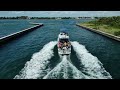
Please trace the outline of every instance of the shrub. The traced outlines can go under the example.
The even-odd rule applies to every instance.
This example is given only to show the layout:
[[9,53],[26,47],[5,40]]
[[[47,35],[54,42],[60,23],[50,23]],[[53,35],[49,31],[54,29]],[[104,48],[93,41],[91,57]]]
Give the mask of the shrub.
[[118,32],[114,32],[114,35],[119,36],[120,35],[120,31],[116,31]]

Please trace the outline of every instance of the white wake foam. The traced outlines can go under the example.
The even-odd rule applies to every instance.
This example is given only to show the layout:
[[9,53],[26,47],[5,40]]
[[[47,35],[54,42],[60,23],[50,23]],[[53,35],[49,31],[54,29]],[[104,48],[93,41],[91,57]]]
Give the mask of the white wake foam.
[[90,78],[88,77],[81,72],[74,66],[69,62],[71,60],[67,60],[67,58],[68,57],[64,56],[61,62],[52,70],[42,79],[81,79]]
[[83,65],[83,72],[87,74],[86,75],[90,76],[91,79],[111,79],[112,77],[104,68],[102,64],[98,59],[98,58],[94,56],[90,53],[89,53],[85,47],[85,46],[82,45],[75,41],[73,42],[72,43],[73,48],[76,53],[77,57],[81,60],[81,62]]
[[50,68],[47,68],[47,67],[49,63],[49,58],[50,60],[53,55],[54,55],[53,52],[54,46],[58,43],[56,41],[52,41],[50,42],[44,46],[42,50],[39,50],[41,51],[34,54],[33,55],[30,61],[26,62],[25,67],[20,71],[20,75],[16,75],[14,79],[34,79],[41,78],[50,71]]

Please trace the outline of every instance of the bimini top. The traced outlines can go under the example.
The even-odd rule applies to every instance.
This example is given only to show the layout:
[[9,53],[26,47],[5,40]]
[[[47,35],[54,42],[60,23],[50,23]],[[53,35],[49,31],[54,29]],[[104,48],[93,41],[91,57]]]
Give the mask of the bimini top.
[[62,29],[60,30],[59,39],[69,39],[68,33],[67,33],[66,29]]
[[67,29],[63,28],[59,30],[61,31],[59,32],[63,33],[68,34]]

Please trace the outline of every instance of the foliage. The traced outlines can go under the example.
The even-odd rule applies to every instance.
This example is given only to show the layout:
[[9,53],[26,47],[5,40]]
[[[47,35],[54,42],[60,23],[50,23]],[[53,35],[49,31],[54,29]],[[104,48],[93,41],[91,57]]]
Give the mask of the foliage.
[[113,35],[120,36],[120,31],[118,31],[113,33],[115,34]]
[[106,17],[96,18],[98,19],[94,21],[90,21],[89,23],[98,24],[105,24],[116,28],[120,28],[120,16],[115,16],[111,17]]

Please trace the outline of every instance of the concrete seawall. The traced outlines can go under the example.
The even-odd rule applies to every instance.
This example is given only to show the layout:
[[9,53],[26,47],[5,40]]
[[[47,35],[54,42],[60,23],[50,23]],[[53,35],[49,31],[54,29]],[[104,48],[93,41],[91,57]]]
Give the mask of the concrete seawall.
[[39,25],[43,23],[36,23],[30,22],[30,24],[35,25]]
[[104,31],[97,30],[83,26],[79,24],[75,24],[80,27],[88,30],[99,34],[112,39],[118,41],[120,41],[120,37],[107,33],[103,32]]
[[43,26],[43,24],[39,24],[37,25],[36,25],[32,27],[28,28],[18,32],[5,36],[0,38],[0,44],[5,43],[13,39],[21,36],[28,33],[29,32],[30,32],[42,26]]

